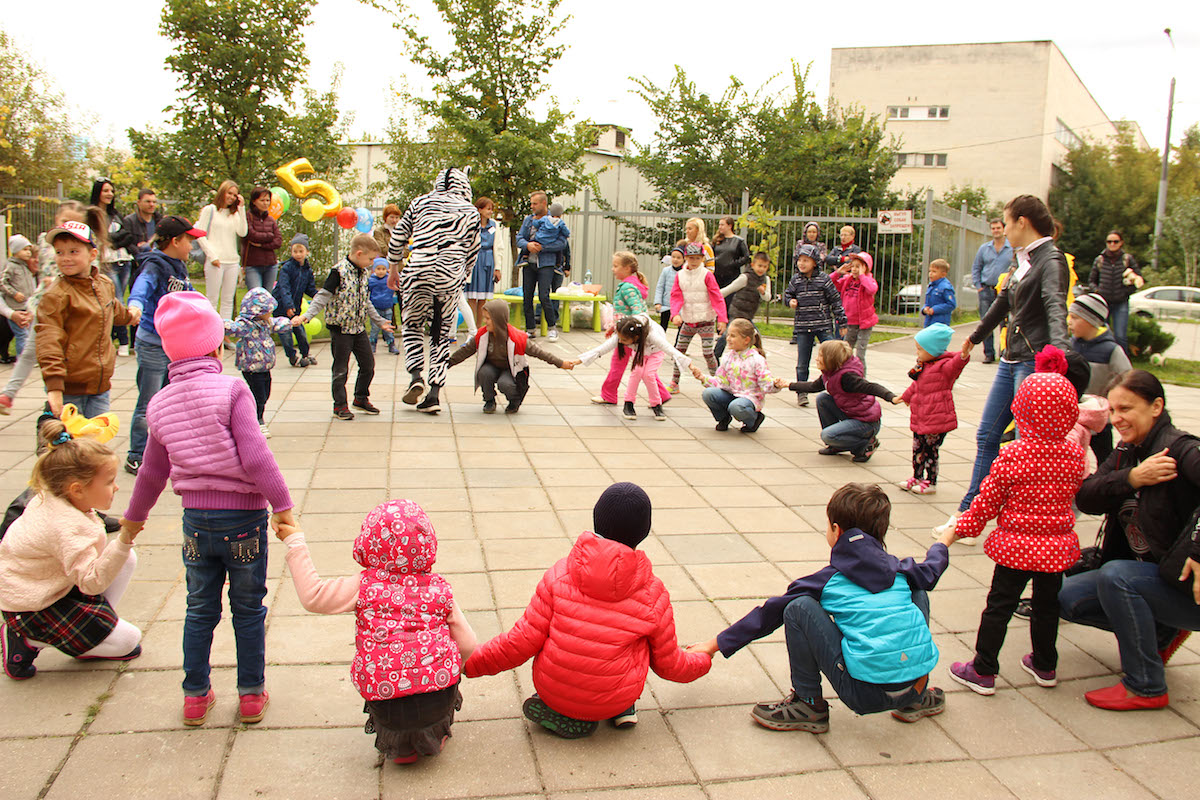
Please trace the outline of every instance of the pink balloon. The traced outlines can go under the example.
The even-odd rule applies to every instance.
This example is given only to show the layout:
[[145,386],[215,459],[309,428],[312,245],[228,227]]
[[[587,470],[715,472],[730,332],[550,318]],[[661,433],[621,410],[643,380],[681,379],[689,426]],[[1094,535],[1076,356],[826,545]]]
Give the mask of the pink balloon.
[[348,229],[353,228],[357,223],[357,214],[355,210],[349,207],[344,207],[337,213],[337,222],[341,228]]

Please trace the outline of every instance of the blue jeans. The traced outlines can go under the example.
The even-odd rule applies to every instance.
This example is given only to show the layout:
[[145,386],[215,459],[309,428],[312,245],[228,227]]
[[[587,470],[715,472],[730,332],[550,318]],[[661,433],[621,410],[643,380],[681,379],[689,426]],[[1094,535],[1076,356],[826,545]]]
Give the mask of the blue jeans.
[[[882,685],[864,682],[851,676],[846,667],[842,649],[843,634],[815,597],[805,595],[791,601],[784,611],[784,631],[790,665],[792,687],[798,698],[814,698],[822,696],[820,674],[824,673],[837,695],[845,705],[858,714],[876,713],[915,704],[922,694],[911,687]],[[927,592],[915,589],[912,593],[913,603],[920,609],[928,625],[929,607]]]
[[[561,287],[564,281],[565,277],[563,273],[556,268],[551,283],[551,292],[557,292]],[[554,311],[554,317],[556,320],[560,319],[560,301],[551,299],[550,304]],[[535,323],[535,327],[540,326],[542,312],[540,304],[534,311]]]
[[63,395],[63,405],[74,404],[78,412],[87,418],[93,418],[110,410],[110,391],[94,395]]
[[[309,353],[309,346],[304,326],[299,326],[284,331],[279,334],[279,339],[286,356],[290,363],[295,356],[297,346],[301,356],[307,357]],[[293,345],[293,336],[295,343]]]
[[145,416],[148,404],[154,395],[168,383],[167,370],[170,360],[160,345],[139,339],[136,344],[136,358],[138,366],[136,381],[138,388],[138,395],[130,427],[130,447],[128,453],[129,458],[139,462],[142,458],[148,437],[148,428]]
[[274,290],[278,268],[278,264],[268,266],[248,266],[244,267],[245,282],[248,290],[255,288],[264,288],[268,291]]
[[[981,285],[978,291],[978,302],[980,318],[983,318],[997,298],[997,292],[994,286]],[[983,350],[985,358],[990,359],[995,359],[994,335],[990,332],[982,343]]]
[[1109,312],[1109,323],[1116,342],[1129,354],[1128,339],[1129,303],[1126,301],[1110,307]]
[[984,406],[976,435],[977,451],[970,484],[967,493],[960,503],[959,512],[965,512],[977,494],[983,479],[988,475],[992,464],[999,452],[1002,435],[1013,418],[1011,407],[1020,383],[1034,372],[1034,361],[1012,363],[1001,361]]
[[26,327],[22,327],[12,320],[7,320],[8,324],[13,335],[15,352],[19,356],[23,349],[28,335],[34,322],[32,322]]
[[533,296],[536,287],[541,306],[544,310],[546,320],[548,327],[556,327],[558,320],[557,309],[552,306],[549,296],[553,289],[554,275],[559,274],[553,266],[525,266],[522,272],[523,308],[526,330],[532,330],[537,323],[534,314],[534,307]]
[[[378,339],[381,333],[385,342],[389,348],[395,348],[395,338],[393,333],[384,330],[371,319],[370,326],[369,341],[373,350],[376,347]],[[388,308],[382,308],[376,307],[376,311],[386,320],[391,320],[394,309],[390,307]]]
[[863,453],[881,429],[881,421],[868,422],[852,419],[841,410],[832,396],[826,392],[821,392],[816,399],[816,406],[821,427],[821,439],[829,447],[841,451],[850,451],[856,455]]
[[1157,650],[1165,643],[1158,640],[1158,627],[1196,631],[1200,629],[1200,609],[1190,596],[1168,585],[1160,576],[1157,564],[1131,560],[1112,560],[1098,569],[1066,578],[1058,597],[1061,617],[1065,620],[1114,632],[1117,638],[1126,689],[1140,696],[1158,696],[1167,692],[1164,666]]
[[239,694],[261,694],[265,683],[265,619],[267,611],[261,602],[266,594],[268,515],[267,510],[207,510],[185,509],[183,516],[183,554],[188,592],[183,638],[184,694],[191,696],[204,696],[210,688],[210,656],[213,634],[222,612],[221,594],[228,575],[228,593],[237,653],[237,685]]
[[703,390],[702,399],[718,422],[726,421],[731,417],[746,425],[751,425],[756,421],[758,412],[752,400],[745,397],[737,397],[730,392],[720,387],[708,387]]
[[[132,261],[112,262],[110,275],[115,287],[115,296],[118,301],[123,301],[125,291],[130,287],[130,277],[133,265]],[[120,345],[129,345],[129,331],[128,326],[114,326],[113,331],[114,336]]]
[[797,381],[804,382],[808,380],[809,374],[809,367],[813,350],[815,343],[831,340],[838,338],[833,330],[827,329],[822,331],[810,332],[795,332],[798,354],[796,370]]

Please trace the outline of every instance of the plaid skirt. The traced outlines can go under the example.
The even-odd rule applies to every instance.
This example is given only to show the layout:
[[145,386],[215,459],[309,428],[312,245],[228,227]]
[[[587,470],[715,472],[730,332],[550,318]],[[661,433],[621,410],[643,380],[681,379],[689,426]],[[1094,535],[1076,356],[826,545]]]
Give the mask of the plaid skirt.
[[87,596],[76,586],[60,599],[46,609],[30,612],[15,612],[3,611],[4,621],[11,629],[28,639],[47,644],[73,657],[77,657],[89,651],[103,642],[116,626],[119,617],[105,596]]

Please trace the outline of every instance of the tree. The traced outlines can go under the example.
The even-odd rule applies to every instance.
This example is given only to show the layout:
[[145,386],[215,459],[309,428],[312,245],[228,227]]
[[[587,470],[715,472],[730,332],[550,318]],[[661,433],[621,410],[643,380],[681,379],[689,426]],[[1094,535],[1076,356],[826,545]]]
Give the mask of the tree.
[[144,163],[159,193],[177,201],[176,210],[189,212],[207,203],[223,179],[233,179],[245,193],[256,182],[274,182],[272,169],[299,156],[308,157],[319,177],[336,185],[345,178],[351,155],[339,144],[344,128],[336,108],[339,75],[335,75],[328,90],[318,93],[300,83],[308,64],[302,32],[317,0],[275,0],[267,4],[250,0],[166,0],[159,31],[174,42],[175,50],[165,61],[179,79],[179,96],[166,110],[171,113],[172,131],[128,131],[135,156]]
[[[390,148],[389,191],[399,200],[427,190],[437,170],[446,166],[470,166],[472,183],[477,195],[486,194],[495,201],[501,221],[510,222],[529,212],[529,194],[538,189],[552,196],[571,193],[588,180],[583,163],[584,152],[595,143],[595,132],[587,122],[577,122],[552,99],[543,117],[532,107],[546,91],[545,80],[566,49],[558,40],[570,16],[558,16],[560,0],[433,0],[451,43],[444,51],[435,47],[430,37],[418,30],[418,18],[371,0],[363,2],[395,15],[395,27],[405,35],[411,60],[426,71],[433,84],[433,97],[409,97],[423,116],[415,124],[424,129],[422,137],[407,125],[393,125],[388,137],[396,143]],[[515,252],[516,225],[510,225],[510,242]],[[428,16],[419,22],[428,31]]]
[[0,192],[13,194],[52,190],[60,180],[73,185],[79,178],[83,147],[75,131],[87,128],[86,120],[71,120],[62,96],[45,72],[0,29]]
[[1184,281],[1186,285],[1195,286],[1200,275],[1200,213],[1200,195],[1194,195],[1185,199],[1177,201],[1170,209],[1164,220],[1164,234],[1176,240],[1182,255]]
[[960,209],[963,202],[967,202],[967,210],[969,214],[982,218],[998,218],[1002,216],[1003,203],[999,201],[992,202],[986,188],[981,186],[977,187],[969,182],[960,187],[952,183],[938,200],[943,204],[954,209]]

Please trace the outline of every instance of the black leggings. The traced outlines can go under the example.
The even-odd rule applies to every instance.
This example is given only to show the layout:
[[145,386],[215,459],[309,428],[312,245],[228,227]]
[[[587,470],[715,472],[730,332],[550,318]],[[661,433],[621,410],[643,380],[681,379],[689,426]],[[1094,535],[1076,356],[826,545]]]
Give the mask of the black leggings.
[[913,432],[912,459],[914,478],[921,481],[923,473],[930,484],[936,485],[938,476],[938,467],[939,449],[947,434],[921,434]]
[[1050,672],[1056,669],[1058,655],[1056,648],[1059,617],[1058,594],[1063,582],[1063,572],[1047,573],[1018,570],[997,563],[977,635],[974,665],[979,675],[994,675],[999,671],[998,654],[1004,642],[1008,624],[1027,584],[1031,581],[1033,585],[1030,623],[1033,667]]

